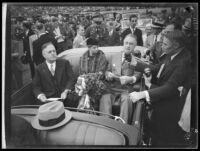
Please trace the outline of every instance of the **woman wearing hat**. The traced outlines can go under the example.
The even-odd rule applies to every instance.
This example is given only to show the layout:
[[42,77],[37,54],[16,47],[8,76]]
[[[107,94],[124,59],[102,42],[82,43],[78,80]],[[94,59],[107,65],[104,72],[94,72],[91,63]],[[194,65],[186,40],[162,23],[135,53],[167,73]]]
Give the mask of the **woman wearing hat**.
[[[99,74],[103,76],[105,72],[106,71],[108,66],[108,62],[104,53],[104,52],[98,49],[98,41],[95,39],[89,38],[86,43],[87,43],[88,48],[88,52],[87,50],[80,59],[79,68],[79,75],[81,75],[91,73],[95,73]],[[98,106],[96,103],[96,108],[97,110]]]
[[90,38],[89,38],[86,43],[87,43],[88,51],[86,51],[80,59],[80,63],[79,74],[93,73],[100,72],[104,73],[107,68],[108,64],[108,60],[107,62],[104,52],[98,49],[98,41],[96,39]]

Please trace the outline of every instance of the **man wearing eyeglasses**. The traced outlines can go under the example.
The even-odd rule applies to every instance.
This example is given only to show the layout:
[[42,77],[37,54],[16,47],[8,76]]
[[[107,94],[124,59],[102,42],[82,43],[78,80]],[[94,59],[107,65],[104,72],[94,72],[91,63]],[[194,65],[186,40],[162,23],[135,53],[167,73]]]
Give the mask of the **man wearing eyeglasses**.
[[137,37],[137,45],[139,46],[143,46],[142,33],[142,31],[136,27],[138,18],[137,15],[132,15],[129,17],[130,23],[130,27],[123,31],[121,35],[121,41],[123,44],[124,39],[126,36],[127,35],[131,33]]

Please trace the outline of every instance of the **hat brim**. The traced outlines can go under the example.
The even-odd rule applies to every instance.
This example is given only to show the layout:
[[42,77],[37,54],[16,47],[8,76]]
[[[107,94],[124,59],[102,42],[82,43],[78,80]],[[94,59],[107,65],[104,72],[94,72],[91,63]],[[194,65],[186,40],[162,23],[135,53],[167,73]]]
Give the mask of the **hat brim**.
[[190,30],[192,29],[186,26],[182,25],[182,28],[186,30]]
[[65,124],[70,121],[72,117],[72,113],[70,111],[66,110],[65,111],[65,119],[59,123],[53,126],[45,127],[40,125],[39,122],[38,116],[35,116],[31,123],[32,127],[39,130],[49,130],[57,128],[64,125]]
[[154,28],[163,29],[164,27],[157,26],[153,25],[151,25],[151,28]]

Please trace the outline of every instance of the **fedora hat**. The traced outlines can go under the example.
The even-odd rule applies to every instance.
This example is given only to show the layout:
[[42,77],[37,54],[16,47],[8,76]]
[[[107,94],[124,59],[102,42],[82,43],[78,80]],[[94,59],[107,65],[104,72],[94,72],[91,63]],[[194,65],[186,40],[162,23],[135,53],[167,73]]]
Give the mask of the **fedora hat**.
[[164,28],[164,24],[156,22],[153,22],[151,25],[152,29],[153,28],[161,29]]
[[48,130],[57,128],[61,126],[62,126],[68,122],[69,122],[72,117],[72,115],[70,111],[64,109],[64,107],[63,102],[57,101],[52,101],[54,102],[47,103],[39,107],[37,115],[34,118],[31,122],[32,127],[39,130]]

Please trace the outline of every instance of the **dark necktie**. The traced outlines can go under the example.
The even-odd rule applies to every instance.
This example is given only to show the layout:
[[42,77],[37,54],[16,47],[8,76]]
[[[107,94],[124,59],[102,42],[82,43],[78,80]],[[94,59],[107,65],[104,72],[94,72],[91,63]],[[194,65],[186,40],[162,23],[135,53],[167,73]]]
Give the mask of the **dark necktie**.
[[157,42],[157,36],[156,34],[155,43]]
[[127,62],[131,62],[131,54],[124,54],[124,58]]

